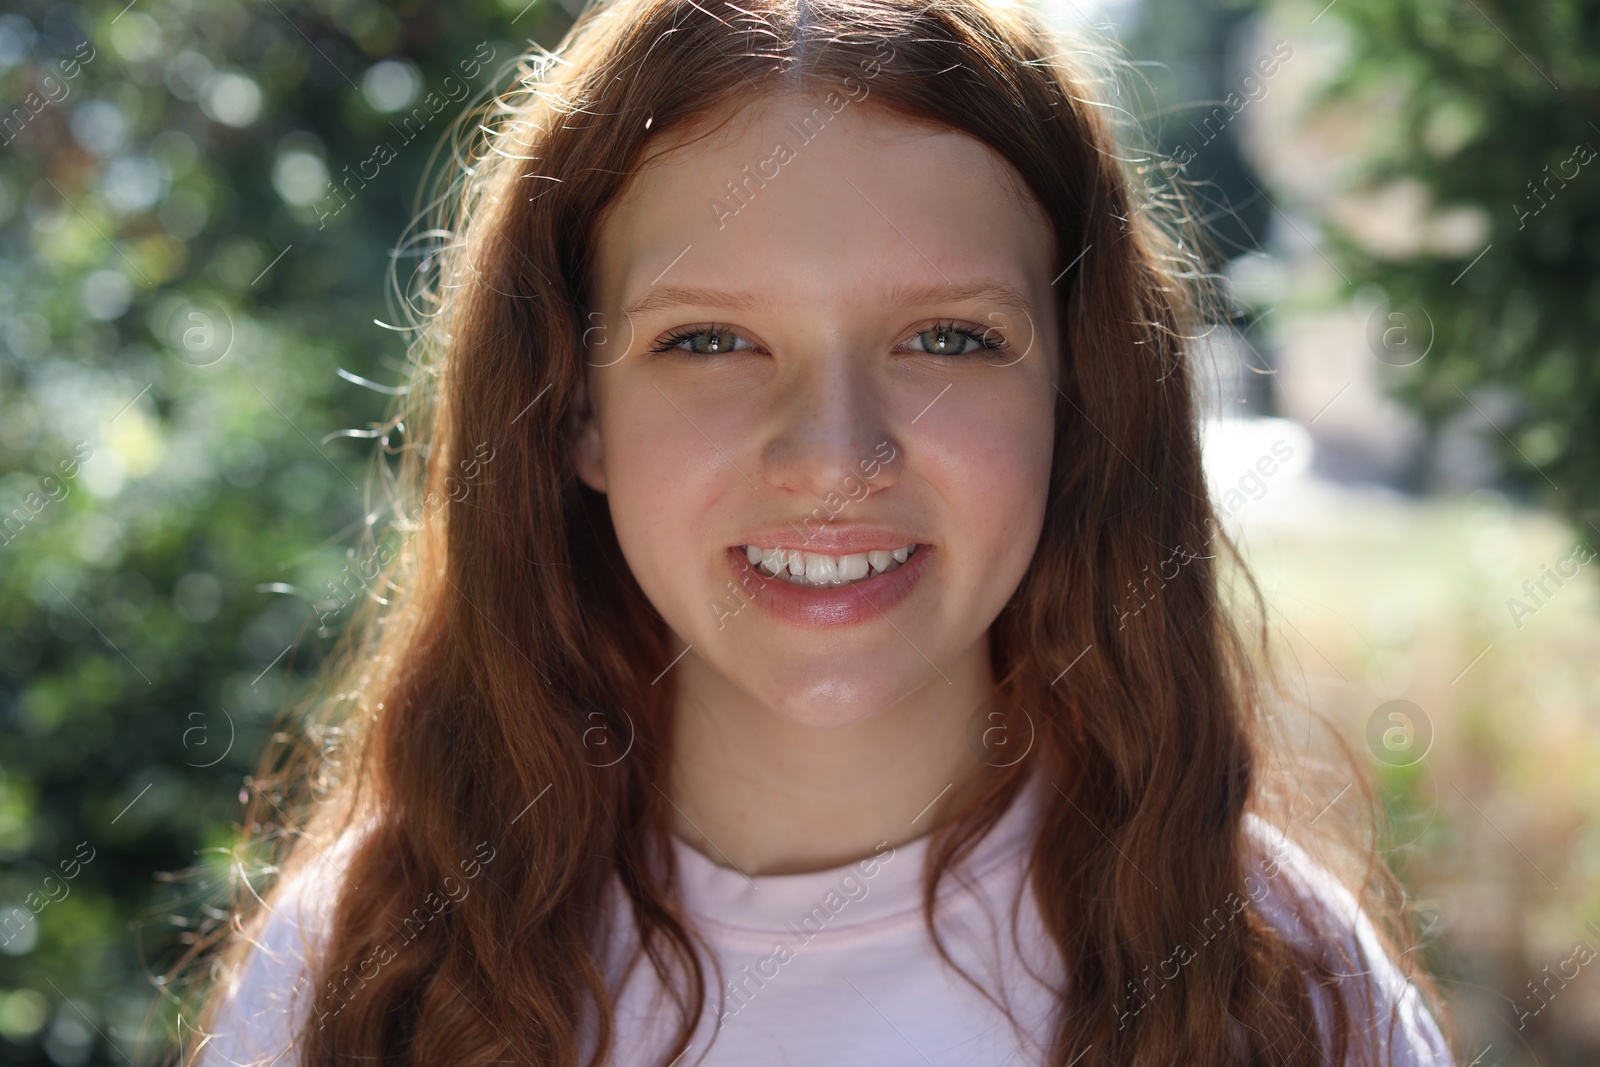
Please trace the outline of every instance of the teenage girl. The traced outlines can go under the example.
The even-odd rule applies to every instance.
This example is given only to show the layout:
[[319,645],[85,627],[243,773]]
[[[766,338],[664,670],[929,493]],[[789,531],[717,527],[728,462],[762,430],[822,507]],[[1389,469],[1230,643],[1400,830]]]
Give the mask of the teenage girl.
[[1083,62],[1026,7],[999,0],[610,0],[588,7],[555,53],[526,56],[517,81],[484,112],[421,281],[415,375],[385,443],[402,440],[397,521],[375,562],[304,764],[257,775],[237,870],[239,908],[184,1063],[537,1065],[1282,1065],[1451,1064],[1432,985],[1412,960],[1386,872],[1344,865],[1339,811],[1320,813],[1302,762],[1273,763],[1266,728],[1275,711],[1223,589],[1229,553],[1203,482],[1191,338],[1197,333],[1194,244],[1166,220],[1171,174],[1122,148]]

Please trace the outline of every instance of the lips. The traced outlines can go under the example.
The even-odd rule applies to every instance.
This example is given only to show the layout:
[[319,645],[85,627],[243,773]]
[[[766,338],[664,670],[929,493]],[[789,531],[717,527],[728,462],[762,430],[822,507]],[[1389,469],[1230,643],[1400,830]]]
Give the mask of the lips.
[[839,555],[786,549],[767,549],[753,544],[743,546],[749,563],[764,575],[808,587],[837,586],[865,581],[880,574],[891,572],[904,565],[918,547],[913,543],[889,550],[877,550]]
[[[904,562],[885,573],[878,573],[847,584],[814,586],[797,584],[770,576],[748,561],[746,545],[753,544],[779,549],[787,546],[771,542],[785,540],[784,535],[764,541],[755,534],[750,541],[727,548],[726,557],[739,587],[745,591],[759,610],[782,621],[809,626],[856,625],[881,618],[910,595],[918,585],[936,551],[934,546],[904,539],[902,534],[859,531],[833,531],[832,545],[821,550],[845,553],[886,550],[886,546],[916,545]],[[814,541],[805,551],[818,552]]]

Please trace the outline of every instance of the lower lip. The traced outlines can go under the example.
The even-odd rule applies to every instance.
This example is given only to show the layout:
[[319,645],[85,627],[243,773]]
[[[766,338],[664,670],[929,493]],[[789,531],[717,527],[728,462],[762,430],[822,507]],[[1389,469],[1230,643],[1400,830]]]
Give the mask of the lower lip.
[[834,587],[811,587],[768,576],[750,564],[743,546],[728,548],[728,559],[740,587],[749,592],[754,603],[767,613],[783,621],[809,626],[838,626],[865,623],[881,617],[909,596],[926,570],[926,560],[933,550],[931,545],[919,545],[914,553],[895,570],[849,585]]

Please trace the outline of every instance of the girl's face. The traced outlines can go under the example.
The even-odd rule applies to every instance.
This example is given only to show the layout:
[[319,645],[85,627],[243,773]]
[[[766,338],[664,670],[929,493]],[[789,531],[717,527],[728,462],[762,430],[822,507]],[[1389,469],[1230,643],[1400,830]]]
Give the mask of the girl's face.
[[[1013,169],[988,147],[961,133],[931,131],[842,95],[761,98],[715,137],[650,161],[601,223],[597,242],[584,416],[576,453],[579,477],[607,498],[621,548],[640,586],[697,663],[676,662],[681,682],[751,699],[802,724],[836,727],[865,719],[921,689],[989,677],[986,632],[1021,580],[1038,543],[1050,470],[1058,363],[1051,227]],[[795,567],[826,583],[843,574],[848,584],[800,585]],[[753,567],[750,545],[776,558]]]

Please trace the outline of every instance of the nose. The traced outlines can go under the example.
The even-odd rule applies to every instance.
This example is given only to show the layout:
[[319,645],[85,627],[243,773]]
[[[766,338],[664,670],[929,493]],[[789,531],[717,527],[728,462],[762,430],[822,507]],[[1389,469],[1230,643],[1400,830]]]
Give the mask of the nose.
[[887,417],[892,408],[866,361],[844,346],[836,346],[824,355],[793,360],[781,394],[778,417],[761,456],[766,483],[791,492],[805,506],[828,504],[830,496],[849,501],[864,500],[869,493],[881,492],[898,480],[900,450]]

